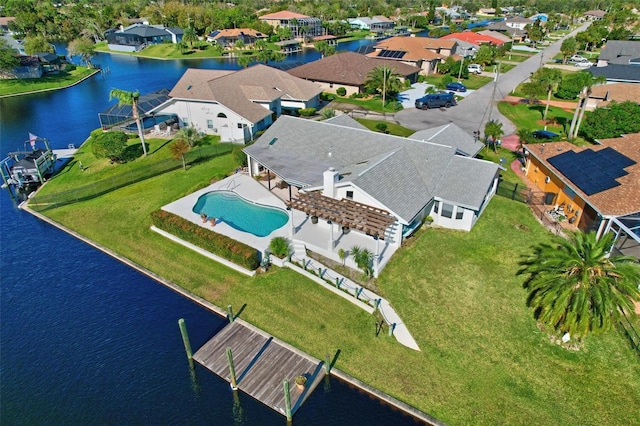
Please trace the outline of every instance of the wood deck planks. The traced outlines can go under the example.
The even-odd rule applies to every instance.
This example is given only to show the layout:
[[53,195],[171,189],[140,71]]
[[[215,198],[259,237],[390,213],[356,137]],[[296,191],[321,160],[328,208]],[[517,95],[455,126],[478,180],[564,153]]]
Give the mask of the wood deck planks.
[[[296,410],[322,379],[321,374],[316,377],[311,376],[319,370],[321,363],[291,350],[271,338],[262,335],[239,322],[235,321],[224,328],[198,350],[194,355],[194,360],[230,383],[230,375],[226,352],[226,348],[231,348],[237,380],[238,388],[281,414],[286,415],[283,383],[284,378],[289,380],[292,411]],[[307,389],[299,389],[295,384],[295,377],[304,373],[308,377]]]

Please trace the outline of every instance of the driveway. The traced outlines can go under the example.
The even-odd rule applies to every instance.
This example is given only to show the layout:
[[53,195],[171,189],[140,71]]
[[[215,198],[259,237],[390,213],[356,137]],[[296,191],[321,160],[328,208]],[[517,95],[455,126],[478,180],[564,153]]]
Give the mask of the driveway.
[[[541,67],[544,62],[544,58],[551,58],[559,52],[562,38],[506,73],[499,75],[497,82],[492,82],[477,90],[469,93],[464,100],[456,106],[443,111],[438,109],[428,110],[416,110],[412,104],[406,109],[395,114],[395,121],[405,127],[416,130],[420,130],[447,124],[452,122],[470,133],[478,130],[483,131],[485,123],[491,119],[495,119],[503,123],[504,134],[509,135],[516,132],[516,128],[513,123],[501,114],[497,108],[497,102],[503,99],[534,72]],[[591,23],[587,22],[565,37],[573,36],[588,27]]]

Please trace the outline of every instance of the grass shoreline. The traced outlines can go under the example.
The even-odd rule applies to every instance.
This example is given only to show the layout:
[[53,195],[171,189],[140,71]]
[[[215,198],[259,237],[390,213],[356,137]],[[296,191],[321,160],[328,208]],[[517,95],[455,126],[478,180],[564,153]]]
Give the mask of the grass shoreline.
[[[534,424],[633,424],[633,412],[640,408],[640,366],[623,339],[615,332],[586,340],[584,349],[576,353],[555,346],[537,327],[524,303],[525,295],[520,278],[515,276],[518,258],[535,242],[549,241],[553,238],[535,219],[525,205],[495,196],[471,233],[431,228],[422,229],[396,253],[377,281],[382,296],[390,300],[422,349],[422,353],[408,350],[383,333],[376,337],[373,318],[290,270],[276,268],[250,279],[212,262],[150,231],[150,212],[234,169],[230,154],[146,180],[83,202],[46,211],[46,216],[217,306],[247,306],[241,317],[265,331],[319,359],[341,349],[336,367],[361,381],[449,424],[514,424],[528,418]],[[89,163],[90,148],[84,145],[78,155],[89,168],[83,172],[71,166],[57,184],[55,177],[41,189],[47,191],[81,177],[84,184],[100,174],[116,172],[117,168],[96,161]],[[162,156],[164,141],[150,140],[150,151]],[[310,305],[321,309],[303,309]]]
[[[100,72],[100,69],[94,69],[93,71],[85,75],[81,76],[74,81],[66,85],[55,87],[46,88],[33,90],[34,89],[26,89],[23,91],[16,92],[14,93],[0,94],[0,98],[5,98],[24,95],[31,94],[48,92],[52,91],[65,89],[76,85],[90,78],[96,74]],[[38,81],[34,81],[35,84],[39,83]],[[2,87],[0,82],[0,91]],[[16,87],[12,85],[13,89]]]

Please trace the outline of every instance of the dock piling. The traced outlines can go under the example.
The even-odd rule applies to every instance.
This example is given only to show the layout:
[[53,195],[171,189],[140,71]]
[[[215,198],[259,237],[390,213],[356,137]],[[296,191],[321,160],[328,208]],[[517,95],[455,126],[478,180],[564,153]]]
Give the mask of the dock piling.
[[290,394],[290,385],[288,380],[284,378],[283,382],[284,394],[285,398],[285,402],[286,418],[289,423],[292,419],[291,399]]
[[230,375],[231,387],[234,391],[238,389],[236,375],[234,366],[232,353],[231,348],[227,347],[226,352],[228,362],[229,366]]
[[192,368],[194,367],[193,362],[193,355],[188,335],[187,331],[186,324],[183,318],[180,318],[178,322],[182,337],[185,349],[189,362],[190,367]]
[[228,317],[230,323],[232,323],[234,320],[234,316],[232,306],[230,303],[227,307]]

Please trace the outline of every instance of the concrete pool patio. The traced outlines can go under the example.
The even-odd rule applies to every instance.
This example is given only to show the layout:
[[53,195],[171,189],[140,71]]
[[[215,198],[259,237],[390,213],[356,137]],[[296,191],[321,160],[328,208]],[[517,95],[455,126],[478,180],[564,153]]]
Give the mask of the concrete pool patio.
[[[163,210],[170,212],[201,226],[249,245],[264,254],[267,249],[272,238],[281,236],[289,239],[293,248],[299,251],[301,246],[337,262],[342,262],[337,252],[341,249],[348,253],[351,248],[356,245],[363,249],[367,249],[377,255],[373,265],[377,274],[390,259],[397,248],[393,246],[356,231],[343,234],[337,225],[330,225],[320,219],[315,225],[305,213],[294,209],[288,211],[284,199],[276,195],[279,190],[284,198],[285,191],[274,188],[270,190],[265,186],[266,182],[260,182],[243,173],[237,173],[233,175],[186,196],[162,207]],[[214,228],[208,222],[204,223],[198,213],[192,211],[200,196],[213,191],[232,191],[248,201],[258,204],[278,208],[288,213],[289,219],[285,225],[264,237],[260,237],[234,228],[223,221],[217,221]],[[346,257],[344,264],[354,269],[359,269],[351,257]]]

